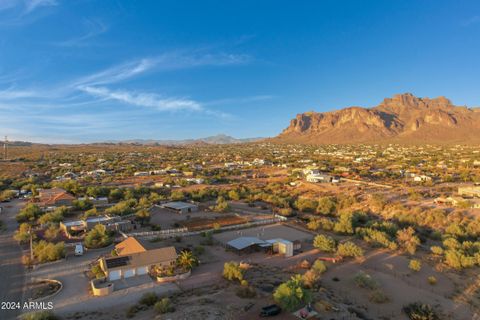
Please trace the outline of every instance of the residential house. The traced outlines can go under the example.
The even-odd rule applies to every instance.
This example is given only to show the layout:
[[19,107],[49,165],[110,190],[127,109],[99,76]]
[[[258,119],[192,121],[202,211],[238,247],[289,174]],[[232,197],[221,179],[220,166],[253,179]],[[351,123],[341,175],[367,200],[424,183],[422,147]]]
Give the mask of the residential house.
[[162,267],[166,267],[173,266],[177,259],[177,254],[175,249],[173,246],[150,250],[146,250],[138,241],[128,238],[123,242],[118,244],[115,248],[117,251],[117,247],[121,253],[117,256],[106,258],[102,258],[100,261],[100,266],[109,281],[120,280],[118,279],[127,278],[144,275],[148,274],[155,266]]
[[68,206],[72,206],[73,201],[77,199],[62,188],[53,188],[51,189],[40,189],[39,194],[37,198],[37,204],[41,207],[51,207]]

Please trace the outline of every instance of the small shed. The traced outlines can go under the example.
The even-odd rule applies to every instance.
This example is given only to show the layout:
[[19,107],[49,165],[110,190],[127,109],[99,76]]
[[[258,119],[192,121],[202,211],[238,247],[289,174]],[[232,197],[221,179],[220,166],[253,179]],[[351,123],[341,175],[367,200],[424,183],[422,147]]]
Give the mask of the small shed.
[[285,257],[289,257],[293,256],[294,246],[293,242],[292,242],[288,240],[278,238],[276,239],[267,240],[268,243],[272,244],[273,253],[277,253],[285,255]]
[[198,211],[198,207],[197,205],[185,202],[169,202],[162,205],[161,206],[161,207],[175,211],[178,213],[182,214],[194,212]]

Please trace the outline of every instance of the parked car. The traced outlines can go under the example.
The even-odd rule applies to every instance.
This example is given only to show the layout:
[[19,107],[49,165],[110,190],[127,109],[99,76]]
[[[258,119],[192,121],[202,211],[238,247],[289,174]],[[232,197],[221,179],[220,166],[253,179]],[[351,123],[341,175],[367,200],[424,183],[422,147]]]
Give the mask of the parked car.
[[82,256],[84,253],[84,249],[82,244],[80,243],[75,245],[75,253],[74,251],[75,256]]
[[281,308],[278,305],[274,304],[262,308],[262,310],[260,314],[260,317],[268,317],[277,315],[281,312]]

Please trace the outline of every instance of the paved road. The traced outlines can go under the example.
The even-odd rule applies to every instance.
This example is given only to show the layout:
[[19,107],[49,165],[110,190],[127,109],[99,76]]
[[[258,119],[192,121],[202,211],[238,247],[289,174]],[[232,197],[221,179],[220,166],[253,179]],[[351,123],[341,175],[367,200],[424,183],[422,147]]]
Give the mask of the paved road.
[[[22,252],[20,247],[17,242],[13,238],[13,234],[17,227],[15,216],[25,202],[19,200],[15,200],[8,203],[2,203],[3,211],[0,215],[0,219],[5,223],[6,230],[0,231],[0,302],[18,302],[22,303],[25,270],[21,262],[21,258]],[[15,319],[21,310],[0,310],[0,319]]]

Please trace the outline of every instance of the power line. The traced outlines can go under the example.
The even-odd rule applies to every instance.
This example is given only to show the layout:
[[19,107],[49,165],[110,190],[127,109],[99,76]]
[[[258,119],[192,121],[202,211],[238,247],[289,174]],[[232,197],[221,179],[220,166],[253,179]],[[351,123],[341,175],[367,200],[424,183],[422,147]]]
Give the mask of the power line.
[[5,136],[4,145],[4,160],[7,160],[8,158],[8,136]]

